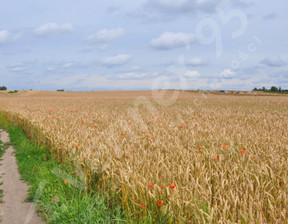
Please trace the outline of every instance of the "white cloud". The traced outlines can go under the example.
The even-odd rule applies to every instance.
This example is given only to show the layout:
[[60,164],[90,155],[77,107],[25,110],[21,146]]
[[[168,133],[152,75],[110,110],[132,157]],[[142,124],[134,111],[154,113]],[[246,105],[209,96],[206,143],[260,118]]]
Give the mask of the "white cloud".
[[109,46],[108,44],[102,44],[99,48],[99,50],[104,51],[108,50]]
[[86,41],[91,44],[99,42],[105,43],[106,42],[110,42],[124,35],[125,34],[125,30],[121,28],[118,28],[114,29],[105,29],[100,31],[95,34],[89,35],[89,36],[85,38],[85,42]]
[[158,5],[165,7],[174,8],[176,7],[177,8],[185,6],[190,2],[187,0],[149,0],[150,3]]
[[131,56],[129,55],[123,54],[122,54],[115,56],[106,58],[103,60],[102,61],[103,64],[109,67],[112,66],[110,67],[114,66],[118,66],[126,64],[131,58]]
[[195,16],[203,14],[203,12],[211,15],[216,13],[216,8],[221,2],[226,13],[227,8],[245,8],[252,5],[255,2],[252,0],[241,0],[225,1],[213,0],[144,0],[144,3],[139,8],[131,10],[128,16],[138,19],[143,19],[147,21],[155,23],[159,21],[167,23],[167,22],[176,18],[181,17],[191,16],[195,18]]
[[184,33],[180,32],[178,33],[168,32],[164,32],[160,37],[151,40],[150,45],[154,48],[164,50],[170,49],[183,47],[187,46],[188,47],[195,39],[194,35],[189,33]]
[[49,67],[45,70],[48,72],[55,71],[57,69],[54,67]]
[[13,64],[15,65],[8,66],[9,71],[14,72],[22,72],[26,70],[26,67],[22,64]]
[[231,4],[234,6],[240,8],[238,7],[244,8],[252,6],[254,3],[255,5],[255,1],[253,0],[233,0],[235,1],[231,1]]
[[11,34],[9,31],[5,30],[1,30],[0,33],[0,44],[11,42],[12,42],[16,40],[20,37],[20,34]]
[[185,63],[188,65],[197,66],[206,65],[207,63],[208,62],[204,59],[200,58],[192,58]]
[[200,10],[201,11],[208,11],[210,12],[215,9],[215,8],[218,3],[218,1],[214,0],[192,0],[194,1],[188,0],[148,0],[146,7],[148,6],[148,7],[159,10],[160,11],[166,13],[177,13],[175,14],[184,13]]
[[73,26],[69,23],[65,23],[61,25],[59,24],[53,23],[49,23],[44,25],[43,25],[35,29],[35,34],[39,36],[44,36],[52,34],[56,34],[69,33],[73,31],[74,30]]
[[281,56],[277,55],[272,55],[267,57],[266,57],[259,63],[261,63],[268,66],[273,67],[279,67],[283,66],[287,64],[287,60],[286,62]]
[[10,71],[19,72],[26,70],[25,69],[25,67],[19,67],[21,66],[17,67],[14,67],[10,69]]
[[0,43],[2,43],[9,42],[11,38],[10,39],[11,34],[6,30],[2,30],[1,32],[0,30]]
[[227,69],[223,70],[220,74],[221,78],[227,79],[232,78],[236,76],[236,72],[235,72],[230,69]]
[[188,78],[193,78],[201,76],[200,75],[200,73],[198,71],[194,70],[190,70],[188,71],[183,75]]
[[150,74],[148,73],[140,73],[132,72],[129,72],[125,73],[117,74],[116,77],[114,75],[113,79],[125,79],[129,80],[140,79],[145,79],[152,78],[158,76],[158,73],[155,72]]
[[141,68],[138,66],[134,66],[130,69],[135,70],[139,70]]
[[66,68],[64,69],[70,68],[76,65],[76,63],[74,62],[66,62],[68,63],[64,63],[62,66],[62,68]]
[[235,79],[222,79],[221,82],[214,82],[208,86],[210,87],[208,88],[212,89],[217,90],[215,89],[232,90],[248,90],[248,91],[252,90],[252,89],[254,85],[252,80],[242,80],[238,78],[233,78]]
[[[50,86],[54,88],[54,89],[59,88],[64,88],[68,90],[72,88],[72,89],[79,88],[86,90],[88,89],[92,90],[99,89],[115,90],[120,89],[128,90],[135,89],[150,89],[153,82],[156,75],[159,75],[156,73],[149,74],[145,73],[140,74],[131,72],[133,73],[125,73],[111,76],[107,76],[99,74],[88,75],[82,74],[74,74],[67,76],[63,76],[56,74],[44,77],[41,80],[41,84],[46,86]],[[138,80],[141,79],[141,81]]]

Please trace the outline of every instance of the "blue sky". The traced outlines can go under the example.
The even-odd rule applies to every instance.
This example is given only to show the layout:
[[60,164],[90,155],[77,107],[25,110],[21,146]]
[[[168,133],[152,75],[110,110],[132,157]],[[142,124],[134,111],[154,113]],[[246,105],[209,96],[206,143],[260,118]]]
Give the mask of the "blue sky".
[[5,85],[10,89],[73,90],[131,90],[169,88],[174,89],[219,89],[250,90],[255,87],[276,85],[288,90],[288,2],[283,0],[268,1],[252,0],[158,0],[118,1],[114,0],[102,1],[85,0],[80,2],[75,0],[41,1],[32,0],[22,1],[21,0],[0,1],[0,86]]

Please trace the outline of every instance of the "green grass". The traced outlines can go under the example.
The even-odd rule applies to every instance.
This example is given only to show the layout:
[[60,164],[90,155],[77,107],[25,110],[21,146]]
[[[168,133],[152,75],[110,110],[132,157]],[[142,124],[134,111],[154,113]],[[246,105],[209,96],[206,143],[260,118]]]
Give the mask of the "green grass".
[[[102,193],[86,189],[83,183],[77,173],[75,174],[72,166],[68,164],[59,164],[53,155],[47,150],[45,146],[39,146],[29,140],[21,128],[15,126],[7,121],[4,115],[0,112],[0,126],[8,131],[12,143],[15,149],[15,153],[20,173],[23,180],[27,181],[30,186],[29,193],[27,201],[33,201],[37,209],[48,223],[118,223],[127,223],[123,217],[123,212],[120,205],[113,203],[107,203],[110,199],[106,197]],[[4,146],[2,143],[0,146],[0,154],[3,154]]]

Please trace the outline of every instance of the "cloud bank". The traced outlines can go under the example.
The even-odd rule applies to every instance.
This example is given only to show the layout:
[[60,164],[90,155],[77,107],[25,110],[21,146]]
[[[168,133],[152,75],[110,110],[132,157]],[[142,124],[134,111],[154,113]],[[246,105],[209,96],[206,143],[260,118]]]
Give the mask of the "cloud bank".
[[178,33],[169,32],[165,32],[162,34],[157,38],[151,40],[150,43],[151,47],[152,47],[159,50],[167,50],[175,48],[188,47],[189,47],[192,42],[194,42],[195,38],[193,34],[180,32]]
[[73,32],[74,28],[73,28],[72,24],[68,23],[60,24],[52,23],[49,23],[42,25],[35,29],[35,34],[39,36],[46,36],[56,34],[60,34],[69,33]]
[[108,67],[120,66],[125,64],[129,61],[131,60],[131,56],[129,55],[124,54],[121,54],[111,57],[106,58],[102,60],[102,64]]
[[100,31],[95,34],[92,34],[86,37],[85,40],[86,41],[91,44],[100,42],[101,43],[105,43],[110,42],[124,35],[125,34],[125,30],[121,28],[117,28],[115,29],[105,29]]
[[2,44],[16,41],[20,36],[20,34],[13,34],[7,30],[0,30],[0,44]]

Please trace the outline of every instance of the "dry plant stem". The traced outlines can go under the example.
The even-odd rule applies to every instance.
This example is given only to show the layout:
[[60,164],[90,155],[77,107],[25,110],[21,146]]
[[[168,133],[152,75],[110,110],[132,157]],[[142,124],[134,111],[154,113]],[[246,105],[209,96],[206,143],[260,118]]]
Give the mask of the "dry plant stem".
[[[149,91],[144,92],[71,93],[47,93],[43,92],[19,94],[14,96],[0,98],[0,107],[14,116],[24,129],[29,130],[33,127],[39,130],[35,135],[40,142],[46,141],[59,157],[60,161],[71,155],[86,175],[88,185],[96,176],[102,174],[97,188],[112,192],[121,193],[123,207],[134,213],[145,215],[149,209],[156,208],[158,200],[163,200],[160,210],[175,216],[183,217],[187,220],[199,220],[217,223],[237,222],[244,220],[248,223],[286,223],[288,215],[287,191],[288,169],[287,165],[288,155],[288,98],[284,96],[230,96],[206,94],[205,97],[195,93],[181,92],[176,102],[169,106],[161,106],[156,103]],[[135,107],[134,101],[141,96],[147,101]],[[170,188],[170,184],[175,184],[175,189]],[[140,207],[144,201],[145,208]]]

